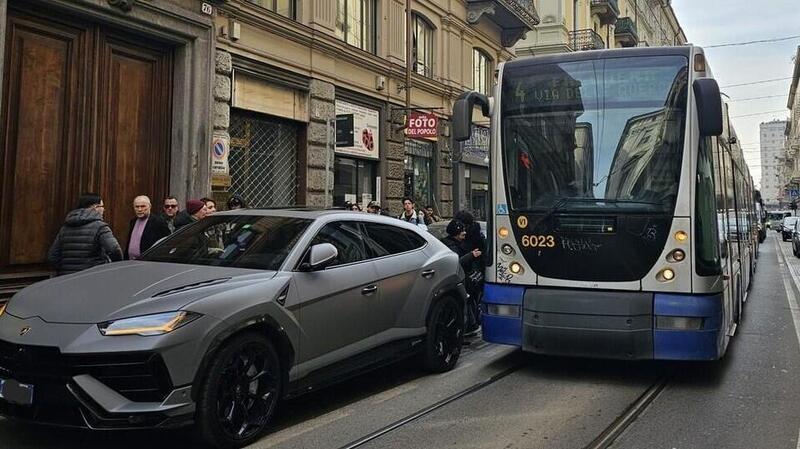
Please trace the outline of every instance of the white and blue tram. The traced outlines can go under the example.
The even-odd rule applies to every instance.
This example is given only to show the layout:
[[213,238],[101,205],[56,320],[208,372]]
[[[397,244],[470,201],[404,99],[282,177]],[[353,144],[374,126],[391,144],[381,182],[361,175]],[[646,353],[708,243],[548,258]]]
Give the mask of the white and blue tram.
[[463,95],[454,106],[454,139],[468,139],[476,106],[491,118],[491,195],[493,211],[487,231],[490,244],[483,305],[483,336],[486,341],[518,346],[533,353],[624,359],[714,360],[722,357],[743,316],[743,308],[755,269],[758,235],[753,183],[740,146],[701,47],[685,46],[578,52],[514,60],[500,65],[492,99],[471,91]]

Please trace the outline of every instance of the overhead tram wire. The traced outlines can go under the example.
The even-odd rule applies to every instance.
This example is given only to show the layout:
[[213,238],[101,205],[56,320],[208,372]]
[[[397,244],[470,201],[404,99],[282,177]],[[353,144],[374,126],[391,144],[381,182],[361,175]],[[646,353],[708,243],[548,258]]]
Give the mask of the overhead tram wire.
[[761,80],[752,82],[720,86],[720,89],[728,88],[733,87],[745,86],[773,82],[786,80],[790,80],[795,77],[789,77]]
[[768,39],[731,43],[720,44],[705,46],[701,46],[705,49],[715,48],[730,47],[750,45],[754,44],[779,42],[783,41],[796,39],[800,39],[800,35],[793,35],[784,37]]
[[762,115],[777,113],[781,113],[782,112],[787,113],[790,111],[787,109],[783,109],[781,110],[769,111],[765,111],[757,113],[748,114],[735,116],[731,116],[730,118],[738,118],[755,116]]
[[729,102],[739,102],[755,100],[773,98],[784,98],[788,97],[788,94],[782,94],[778,95],[771,95],[767,96],[753,97],[737,99],[731,99],[727,101]]

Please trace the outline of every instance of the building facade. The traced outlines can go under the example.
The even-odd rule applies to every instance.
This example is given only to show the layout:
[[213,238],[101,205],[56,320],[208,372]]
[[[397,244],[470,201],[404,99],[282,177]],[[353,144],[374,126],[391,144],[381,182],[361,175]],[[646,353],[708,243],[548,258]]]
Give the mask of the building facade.
[[686,43],[686,37],[679,23],[669,0],[536,0],[535,5],[542,22],[516,45],[516,55],[520,57],[572,51],[642,46],[664,46],[681,45]]
[[800,79],[800,46],[798,46],[797,52],[794,58],[794,64],[793,79],[789,91],[787,106],[790,111],[789,119],[786,126],[786,139],[785,144],[787,161],[790,161],[791,166],[786,178],[787,182],[783,192],[789,191],[789,200],[797,203],[800,196],[800,87],[799,83]]
[[0,297],[51,273],[44,260],[49,246],[80,192],[100,192],[106,203],[105,217],[118,237],[125,237],[132,213],[131,204],[135,195],[148,194],[158,202],[168,191],[182,198],[207,192],[210,181],[211,94],[214,54],[214,28],[212,18],[196,0],[5,0],[0,2],[0,62],[4,76],[0,94],[2,101],[2,151],[0,167]]
[[761,195],[766,208],[775,210],[782,208],[787,205],[784,196],[784,188],[786,184],[785,169],[787,160],[785,147],[787,122],[782,120],[773,120],[773,121],[761,123],[759,129],[762,176],[761,181]]
[[[402,0],[332,0],[328,1],[228,0],[218,7],[216,17],[218,66],[215,78],[214,137],[228,156],[213,176],[213,188],[224,195],[233,192],[244,195],[254,206],[301,204],[316,206],[339,206],[347,202],[365,204],[377,199],[395,215],[400,213],[403,196],[413,197],[419,207],[430,205],[442,216],[449,216],[461,206],[455,199],[453,161],[463,154],[450,137],[449,119],[454,101],[466,89],[491,90],[496,64],[512,57],[509,48],[538,21],[531,1],[513,0],[455,2],[442,0],[411,1],[411,41],[406,41],[406,2]],[[429,123],[436,129],[418,138],[407,137],[406,124]],[[485,177],[470,173],[477,189],[487,189],[488,170],[480,157]]]

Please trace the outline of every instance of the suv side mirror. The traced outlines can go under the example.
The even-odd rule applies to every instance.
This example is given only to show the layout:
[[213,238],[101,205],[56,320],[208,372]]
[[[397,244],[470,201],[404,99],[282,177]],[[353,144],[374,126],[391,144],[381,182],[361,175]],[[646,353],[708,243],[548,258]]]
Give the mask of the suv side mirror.
[[722,134],[723,129],[722,108],[722,104],[719,87],[716,80],[708,78],[694,80],[693,89],[697,106],[700,136],[718,136]]
[[490,115],[489,99],[486,95],[471,91],[461,94],[454,104],[453,113],[453,136],[454,140],[460,142],[468,140],[471,136],[472,118],[473,111],[476,104],[481,106],[483,115],[487,117]]
[[300,267],[301,271],[315,271],[324,269],[330,265],[338,256],[338,251],[335,246],[329,243],[320,243],[311,247],[309,253],[308,262],[303,263]]

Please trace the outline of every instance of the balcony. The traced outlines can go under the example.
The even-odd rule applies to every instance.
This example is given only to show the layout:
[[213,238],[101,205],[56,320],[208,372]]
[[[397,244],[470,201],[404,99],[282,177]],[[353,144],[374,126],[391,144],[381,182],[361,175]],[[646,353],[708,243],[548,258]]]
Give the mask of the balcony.
[[467,0],[467,22],[473,25],[478,23],[484,16],[502,29],[501,42],[504,47],[513,47],[527,32],[540,23],[540,19],[534,5],[534,0]]
[[639,43],[635,21],[628,17],[624,17],[617,20],[615,27],[615,37],[619,45],[623,47],[636,47]]
[[619,15],[619,9],[617,4],[617,0],[591,0],[591,12],[593,15],[597,15],[602,25],[607,25],[615,23]]
[[570,32],[570,45],[573,51],[581,51],[603,49],[607,47],[599,35],[591,29],[582,29],[574,32]]

